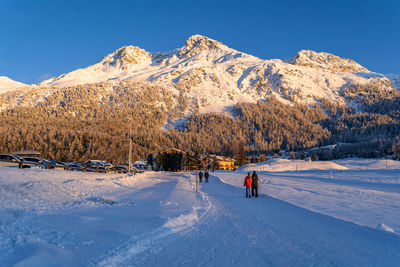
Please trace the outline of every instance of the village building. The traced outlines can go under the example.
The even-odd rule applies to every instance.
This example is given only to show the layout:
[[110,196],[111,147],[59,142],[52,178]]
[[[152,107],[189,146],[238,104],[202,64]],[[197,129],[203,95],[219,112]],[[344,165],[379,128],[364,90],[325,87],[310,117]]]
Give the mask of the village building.
[[232,158],[222,156],[214,155],[206,155],[202,160],[204,166],[209,169],[218,170],[234,170],[238,167],[235,164],[236,160]]
[[157,156],[156,165],[157,163],[157,169],[163,171],[179,171],[183,170],[184,166],[184,157],[186,153],[186,152],[183,151],[175,148],[169,148],[158,153]]

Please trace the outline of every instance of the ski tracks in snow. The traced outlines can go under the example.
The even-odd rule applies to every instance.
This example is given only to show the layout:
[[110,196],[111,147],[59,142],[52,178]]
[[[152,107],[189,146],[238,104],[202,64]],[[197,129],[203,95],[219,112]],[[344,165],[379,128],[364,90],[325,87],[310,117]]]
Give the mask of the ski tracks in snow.
[[[162,247],[166,245],[167,239],[174,240],[178,239],[180,235],[182,235],[189,231],[197,223],[202,220],[211,208],[211,203],[205,193],[201,192],[197,194],[188,190],[187,193],[192,195],[193,198],[200,198],[201,200],[199,206],[193,206],[191,210],[188,214],[183,214],[175,218],[170,218],[159,228],[149,233],[147,233],[141,236],[134,236],[122,246],[114,251],[104,259],[95,265],[100,266],[112,266],[137,265],[139,259],[141,254],[155,253],[160,248],[154,249],[157,247]],[[188,186],[193,190],[194,190],[191,176],[183,176],[186,178],[178,178],[179,182],[175,188],[179,190],[188,189]]]

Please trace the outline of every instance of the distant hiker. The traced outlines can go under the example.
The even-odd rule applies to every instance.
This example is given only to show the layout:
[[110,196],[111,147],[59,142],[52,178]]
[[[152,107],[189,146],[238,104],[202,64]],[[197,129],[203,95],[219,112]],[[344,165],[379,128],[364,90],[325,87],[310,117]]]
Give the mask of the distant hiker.
[[250,193],[252,182],[252,178],[250,174],[250,172],[247,173],[249,174],[245,177],[244,184],[245,188],[246,186],[246,199],[247,197],[251,198],[251,191]]
[[257,171],[253,171],[252,178],[252,196],[258,197],[258,176],[256,172]]
[[201,170],[200,171],[198,175],[199,177],[199,183],[202,183],[203,174]]
[[19,162],[19,168],[23,168],[23,159],[20,159]]
[[50,159],[49,160],[47,163],[47,169],[51,169],[52,167],[52,165]]
[[204,177],[205,175],[205,182],[208,183],[209,175],[208,170],[205,170]]

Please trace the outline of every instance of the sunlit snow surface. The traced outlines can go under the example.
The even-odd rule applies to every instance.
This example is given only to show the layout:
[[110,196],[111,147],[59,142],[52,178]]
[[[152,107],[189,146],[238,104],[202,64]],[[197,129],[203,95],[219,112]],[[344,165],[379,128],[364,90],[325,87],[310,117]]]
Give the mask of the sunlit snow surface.
[[[353,266],[378,265],[397,266],[400,260],[400,162],[381,159],[366,160],[362,159],[343,160],[332,162],[308,162],[277,159],[254,165],[249,165],[237,172],[220,171],[211,173],[210,183],[200,185],[199,193],[194,191],[194,173],[178,173],[150,172],[128,176],[121,174],[101,174],[35,169],[23,169],[0,167],[0,266],[211,266],[238,266],[251,265],[298,266],[323,265]],[[260,197],[255,199],[244,198],[243,180],[245,173],[254,169],[259,169],[260,185]]]
[[0,76],[0,94],[22,87],[26,86],[27,85],[20,82],[15,81],[5,76]]

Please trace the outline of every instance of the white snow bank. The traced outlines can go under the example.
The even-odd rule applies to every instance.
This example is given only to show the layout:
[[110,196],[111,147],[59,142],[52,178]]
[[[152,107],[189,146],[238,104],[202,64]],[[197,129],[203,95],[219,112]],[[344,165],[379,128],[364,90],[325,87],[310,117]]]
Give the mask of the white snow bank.
[[376,158],[371,159],[355,158],[345,158],[347,159],[335,160],[334,162],[341,165],[346,167],[349,169],[359,169],[370,170],[374,169],[377,170],[382,169],[380,170],[387,169],[400,169],[400,161],[391,160],[391,159],[380,158],[376,159]]
[[272,159],[265,162],[258,163],[254,164],[248,164],[239,169],[239,171],[266,171],[270,172],[293,171],[316,170],[328,170],[332,169],[337,170],[345,170],[349,168],[338,164],[334,162],[328,161],[310,161],[312,162],[301,160],[291,160],[278,158],[276,159]]
[[146,179],[146,174],[139,175],[134,178],[123,174],[103,174],[76,172],[71,172],[60,170],[26,169],[21,169],[4,167],[0,167],[0,208],[29,210],[38,213],[51,213],[59,209],[68,208],[78,206],[91,206],[105,204],[124,204],[115,198],[119,195],[123,195],[125,191],[134,190],[136,184],[140,184],[142,187],[154,185],[154,181]]
[[188,180],[182,177],[168,177],[169,174],[148,172],[131,176],[123,174],[102,174],[55,170],[33,169],[22,169],[6,167],[0,167],[0,266],[27,266],[55,265],[71,266],[84,265],[93,265],[93,262],[100,262],[124,240],[132,240],[133,244],[127,258],[132,256],[132,251],[140,252],[150,248],[153,241],[180,231],[192,224],[199,218],[199,212],[204,212],[203,206],[204,201],[194,193]]

